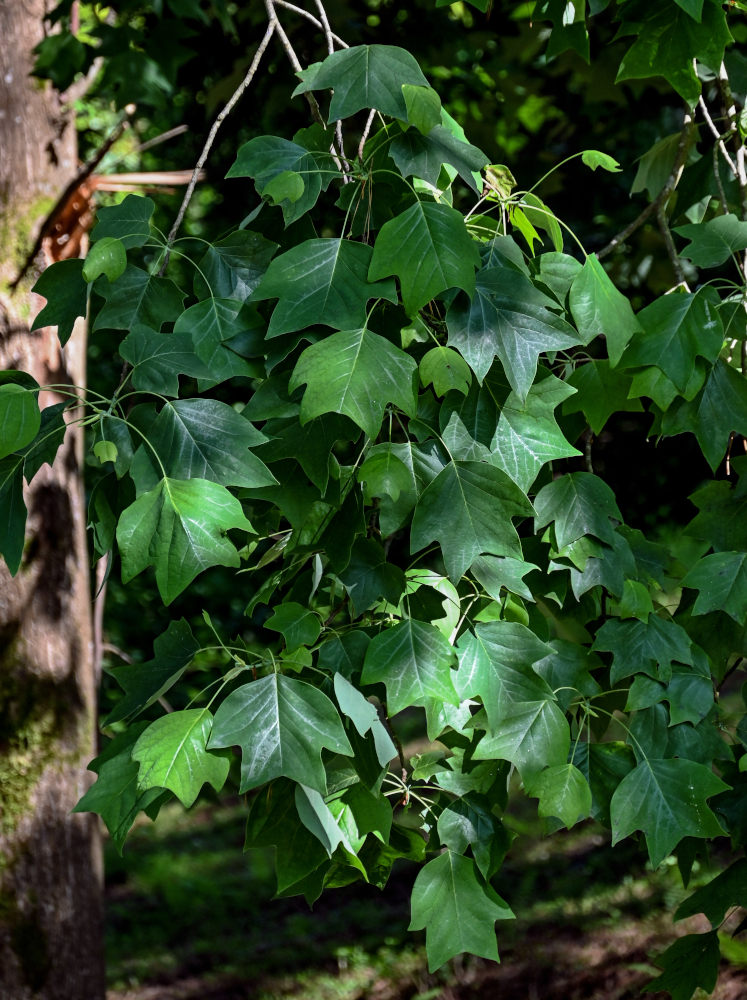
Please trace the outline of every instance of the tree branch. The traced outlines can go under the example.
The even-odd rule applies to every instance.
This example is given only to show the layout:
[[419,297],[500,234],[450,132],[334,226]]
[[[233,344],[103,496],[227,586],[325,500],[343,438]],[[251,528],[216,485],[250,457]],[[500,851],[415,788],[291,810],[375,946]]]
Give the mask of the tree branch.
[[202,170],[221,124],[230,113],[251,82],[256,73],[264,53],[278,25],[277,18],[269,23],[246,75],[214,122],[211,128],[201,154],[193,171],[191,179],[174,223],[167,237],[167,250],[165,258],[159,273],[163,274],[168,264],[169,256],[169,248],[172,246],[182,222]]
[[673,166],[669,176],[664,186],[654,200],[640,213],[638,217],[613,238],[604,248],[597,253],[597,258],[601,260],[615,250],[653,214],[659,210],[659,206],[665,207],[680,178],[688,156],[694,133],[694,119],[688,110],[684,117],[684,122]]

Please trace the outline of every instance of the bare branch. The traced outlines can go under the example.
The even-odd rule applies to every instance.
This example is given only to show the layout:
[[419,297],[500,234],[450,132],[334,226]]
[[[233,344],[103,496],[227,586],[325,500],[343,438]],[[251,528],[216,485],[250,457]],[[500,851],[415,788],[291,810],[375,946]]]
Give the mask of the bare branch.
[[362,161],[364,147],[371,129],[376,113],[376,109],[371,109],[360,140],[357,152],[357,158]]
[[159,273],[163,274],[168,263],[170,248],[180,227],[202,170],[221,124],[230,113],[249,85],[256,73],[264,53],[278,25],[277,19],[273,18],[270,22],[260,43],[247,73],[243,80],[223,109],[216,118],[211,128],[201,154],[195,167],[189,184],[175,221],[167,237],[167,252]]
[[[286,0],[273,0],[274,6],[280,6],[304,18],[312,23],[318,28],[326,33],[325,28],[322,22],[308,11]],[[349,48],[349,45],[335,33],[330,31],[328,35],[339,48]]]
[[619,233],[601,250],[597,254],[598,259],[602,259],[614,251],[654,213],[658,211],[660,206],[665,207],[680,178],[686,162],[694,134],[694,119],[687,110],[684,116],[684,121],[673,166],[669,176],[664,186],[654,200],[641,212],[637,218]]

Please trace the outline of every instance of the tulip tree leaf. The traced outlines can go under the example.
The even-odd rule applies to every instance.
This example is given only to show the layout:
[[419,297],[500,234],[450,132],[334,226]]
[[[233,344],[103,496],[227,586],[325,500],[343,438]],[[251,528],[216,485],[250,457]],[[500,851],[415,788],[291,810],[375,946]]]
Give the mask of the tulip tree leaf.
[[513,919],[514,915],[508,906],[487,883],[479,877],[472,860],[448,850],[423,866],[417,877],[412,891],[412,917],[409,930],[426,930],[426,947],[430,972],[434,971],[455,955],[464,952],[499,961],[494,926],[496,920]]
[[23,489],[23,462],[19,456],[9,456],[0,460],[0,552],[12,576],[17,573],[23,556],[27,510],[24,500]]
[[517,533],[511,522],[512,517],[531,516],[532,508],[524,493],[500,470],[488,464],[475,462],[449,462],[421,494],[414,514],[411,532],[411,551],[416,552],[435,539],[441,546],[449,578],[454,582],[458,581],[478,555],[485,553],[521,558],[521,550]]
[[410,84],[402,84],[402,91],[407,111],[407,121],[418,129],[423,135],[427,135],[434,127],[441,124],[441,101],[437,92],[429,87]]
[[460,296],[447,312],[447,320],[449,345],[456,348],[469,364],[479,381],[483,381],[497,355],[502,363],[506,377],[520,400],[525,399],[536,374],[538,359],[542,353],[575,346],[583,340],[570,325],[553,311],[558,305],[540,290],[526,277],[510,267],[486,267],[478,273],[474,295],[468,303]]
[[667,684],[671,678],[673,663],[693,664],[693,653],[689,636],[679,624],[651,614],[647,621],[609,619],[599,628],[592,649],[596,651],[608,651],[613,653],[611,681],[614,685],[622,678],[642,672]]
[[76,321],[86,315],[88,286],[83,276],[83,260],[75,258],[55,262],[44,270],[31,290],[47,299],[47,303],[33,321],[32,330],[37,330],[44,327],[57,327],[60,344],[65,345],[73,331]]
[[322,413],[337,412],[350,417],[371,439],[375,439],[380,429],[387,403],[393,403],[413,417],[417,409],[415,386],[417,364],[413,359],[382,337],[364,328],[335,333],[306,348],[299,359],[289,384],[290,393],[305,383],[306,387],[301,405],[301,422],[305,423]]
[[265,623],[265,627],[282,634],[285,640],[287,651],[293,651],[302,645],[311,646],[319,636],[321,628],[318,616],[307,608],[295,602],[285,602],[276,607],[272,615]]
[[182,312],[185,295],[170,279],[159,277],[130,264],[122,275],[113,283],[104,278],[97,280],[96,288],[104,297],[106,302],[94,321],[93,328],[94,332],[100,329],[131,329],[136,325],[143,325],[158,332],[165,322],[170,322]]
[[477,148],[456,138],[448,128],[439,124],[434,127],[425,135],[418,131],[411,129],[395,138],[389,148],[389,153],[403,177],[414,176],[423,179],[434,187],[438,186],[439,176],[443,165],[447,164],[455,169],[459,175],[474,191],[480,193],[474,175],[488,163],[488,157]]
[[724,332],[716,307],[720,301],[718,295],[709,287],[694,294],[676,294],[661,296],[639,313],[637,318],[644,332],[634,335],[624,354],[623,363],[626,368],[650,365],[656,365],[672,382],[680,392],[685,393],[693,371],[696,357],[702,357],[711,362],[716,360],[723,344]]
[[554,409],[573,393],[572,387],[551,375],[532,385],[523,401],[514,391],[510,394],[502,407],[496,431],[491,444],[492,462],[504,471],[526,493],[544,465],[553,460],[582,454],[566,440],[555,419]]
[[476,863],[484,878],[488,879],[496,872],[510,844],[510,839],[500,820],[492,811],[488,799],[476,793],[471,793],[451,803],[440,814],[437,825],[439,840],[458,854],[463,854],[468,845],[471,849]]
[[219,299],[244,301],[255,291],[277,248],[277,244],[258,233],[245,230],[239,230],[210,245],[199,263],[199,270],[195,276],[195,292],[201,297],[211,296]]
[[196,356],[191,336],[177,332],[162,334],[142,325],[135,325],[119,346],[119,354],[133,366],[132,381],[135,387],[143,391],[155,392],[161,395],[176,397],[179,393],[179,373],[199,378],[206,378],[211,374],[205,364]]
[[343,330],[360,329],[365,321],[367,304],[370,298],[383,298],[389,301],[397,301],[393,280],[374,281],[368,277],[373,250],[366,245],[342,239],[313,239],[293,248],[272,261],[252,296],[253,301],[277,298],[278,302],[273,312],[267,334],[268,338],[320,324]]
[[689,571],[682,581],[683,586],[690,587],[700,592],[693,608],[693,614],[698,615],[714,611],[723,611],[741,625],[745,620],[747,613],[747,552],[720,552],[705,556]]
[[688,245],[681,251],[681,255],[687,258],[698,267],[709,268],[722,264],[734,254],[747,248],[747,222],[741,220],[733,214],[718,215],[709,221],[677,227],[674,231],[689,241]]
[[112,670],[111,675],[123,689],[125,693],[105,720],[107,726],[138,714],[157,700],[178,681],[200,647],[196,641],[186,620],[171,621],[166,631],[154,641],[152,660],[139,664],[125,664]]
[[634,315],[629,301],[614,285],[595,255],[589,255],[583,267],[573,280],[570,290],[569,301],[572,315],[581,336],[581,342],[585,344],[598,335],[605,336],[611,366],[615,366],[619,361],[623,351],[633,335],[640,331],[640,324]]
[[168,604],[185,589],[199,573],[211,566],[220,565],[238,567],[239,554],[225,533],[233,528],[251,532],[253,527],[245,517],[238,500],[223,486],[200,479],[185,481],[164,477],[155,488],[143,494],[121,514],[117,528],[117,540],[122,558],[122,578],[125,583],[149,566],[154,566],[158,589],[164,603]]
[[37,393],[13,382],[0,385],[0,460],[31,443],[36,436],[41,425],[41,414],[37,397]]
[[671,994],[672,1000],[690,1000],[696,987],[701,987],[708,995],[714,990],[717,981],[721,956],[717,931],[713,931],[701,934],[689,934],[677,939],[660,955],[653,961],[664,969],[662,974],[645,985],[644,992],[667,990]]
[[345,735],[337,709],[327,696],[306,682],[275,673],[243,685],[230,694],[220,705],[215,715],[209,748],[238,745],[242,752],[240,793],[282,776],[303,784],[326,795],[326,777],[321,758],[322,747],[346,756],[352,755],[352,750]]
[[622,779],[612,798],[611,813],[613,845],[637,830],[641,830],[645,835],[651,863],[654,868],[670,853],[683,837],[717,837],[723,835],[723,831],[715,815],[706,804],[707,798],[728,788],[708,767],[685,759],[668,759],[646,758]]
[[665,413],[662,420],[662,432],[667,435],[691,431],[697,438],[706,459],[714,471],[721,461],[728,448],[731,433],[735,432],[747,436],[747,380],[720,357],[707,377],[704,388],[692,401],[680,400]]
[[302,83],[296,87],[293,96],[314,90],[334,89],[334,93],[330,104],[328,120],[332,122],[348,117],[363,109],[374,108],[383,114],[405,120],[407,116],[407,106],[402,91],[404,84],[427,87],[428,83],[413,56],[407,51],[395,46],[375,44],[354,46],[331,54],[322,62],[311,67],[302,74]]
[[679,905],[675,913],[675,920],[681,920],[699,913],[704,913],[714,929],[722,923],[728,910],[734,906],[743,906],[747,901],[747,859],[740,858],[708,883],[699,888]]
[[[214,399],[184,399],[165,403],[150,429],[148,439],[167,475],[175,479],[191,480],[202,479],[218,484],[255,488],[276,485],[277,481],[265,464],[248,449],[267,440],[249,421],[227,404]],[[151,449],[143,447],[141,464],[146,458],[155,470],[156,464],[151,455]],[[140,463],[136,471],[143,470]],[[153,479],[159,476],[154,470]]]
[[376,239],[369,271],[369,280],[373,281],[395,274],[400,280],[404,309],[411,317],[436,295],[454,287],[462,289],[471,295],[475,286],[475,269],[481,264],[477,244],[470,238],[462,214],[445,204],[418,201],[401,214],[383,225]]
[[616,503],[614,494],[607,484],[593,474],[579,472],[562,476],[542,488],[535,498],[534,505],[536,513],[535,530],[553,521],[557,544],[560,549],[589,534],[608,544],[613,544],[614,527],[610,519],[623,520]]
[[467,632],[460,639],[458,647],[459,667],[456,677],[456,688],[461,699],[479,697],[485,709],[491,733],[496,733],[516,703],[555,700],[552,690],[544,679],[532,670],[532,664],[551,654],[551,647],[539,640],[529,628],[514,622],[497,621],[477,624],[474,632]]
[[639,412],[644,409],[639,399],[628,399],[633,379],[618,368],[613,369],[609,361],[600,359],[577,366],[568,380],[568,384],[577,390],[575,394],[564,401],[562,411],[565,415],[582,411],[595,435],[600,434],[610,416],[617,412]]
[[474,760],[506,760],[515,765],[525,781],[546,766],[560,765],[566,762],[570,746],[570,731],[565,715],[554,701],[547,699],[527,702],[516,702],[502,721],[498,731],[494,734],[487,733],[483,735],[474,752]]
[[547,767],[537,774],[533,774],[525,783],[527,794],[539,799],[539,815],[545,817],[554,817],[560,819],[569,830],[577,822],[588,817],[591,813],[592,795],[588,782],[580,770],[570,763]]
[[132,759],[140,764],[138,786],[141,790],[167,788],[179,798],[185,807],[191,806],[205,783],[210,783],[217,792],[221,790],[227,778],[230,764],[229,756],[209,753],[205,747],[214,720],[209,710],[203,708],[171,712],[151,723],[140,736],[132,751]]
[[109,237],[119,240],[125,248],[142,247],[150,237],[150,221],[156,205],[149,197],[128,194],[119,205],[99,207],[96,215],[97,221],[90,238],[94,243]]
[[437,628],[428,623],[407,619],[382,632],[372,640],[367,650],[361,679],[363,684],[384,682],[387,692],[387,708],[390,716],[412,705],[425,705],[430,697],[457,705],[458,700],[451,668],[456,658],[453,649]]

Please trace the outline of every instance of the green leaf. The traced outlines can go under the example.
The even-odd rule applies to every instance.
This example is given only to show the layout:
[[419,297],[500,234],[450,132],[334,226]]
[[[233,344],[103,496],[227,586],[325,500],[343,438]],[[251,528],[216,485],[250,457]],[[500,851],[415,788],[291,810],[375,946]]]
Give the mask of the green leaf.
[[428,698],[437,698],[455,705],[460,701],[455,690],[451,667],[456,659],[454,650],[437,628],[431,624],[408,618],[381,632],[372,640],[367,649],[361,679],[362,685],[384,682],[386,687],[388,715],[392,715],[412,705],[425,705]]
[[432,383],[435,394],[441,397],[453,389],[466,394],[469,390],[472,376],[469,367],[459,354],[447,347],[438,346],[429,350],[420,361],[419,367],[421,384],[425,387]]
[[334,93],[330,104],[328,120],[332,122],[348,117],[363,109],[372,108],[386,115],[402,119],[407,119],[407,106],[402,91],[403,84],[427,87],[428,83],[413,56],[405,50],[394,46],[373,44],[354,46],[331,54],[322,62],[310,67],[303,75],[303,82],[292,92],[294,97],[309,91],[332,89]]
[[85,281],[89,283],[93,282],[99,275],[103,274],[112,282],[116,281],[126,270],[127,258],[125,247],[121,240],[110,237],[105,237],[93,245],[87,256],[82,269],[82,275]]
[[[494,735],[486,733],[480,740],[473,754],[475,760],[506,760],[516,766],[524,781],[546,766],[552,766],[566,763],[570,746],[570,735],[568,723],[564,714],[554,701],[544,701],[516,702],[503,720],[499,729]],[[479,721],[479,716],[473,718]]]
[[477,624],[473,632],[463,633],[458,644],[459,668],[456,677],[456,688],[460,699],[479,697],[485,709],[490,733],[498,733],[506,719],[511,716],[517,703],[549,701],[555,699],[552,690],[545,680],[532,669],[533,664],[552,654],[552,649],[534,635],[530,629],[518,623],[502,621]]
[[532,507],[524,494],[503,471],[487,464],[475,462],[449,462],[424,490],[417,504],[411,528],[411,552],[416,552],[436,539],[441,546],[449,578],[455,583],[461,578],[477,556],[484,553],[521,558],[521,548],[516,530],[511,522],[512,517],[531,516]]
[[347,756],[352,755],[352,750],[345,735],[338,712],[328,697],[308,683],[278,674],[272,674],[258,680],[242,685],[223,701],[216,712],[208,748],[239,746],[242,752],[240,793],[245,792],[283,775],[326,795],[326,777],[321,758],[322,747]]
[[562,549],[578,539],[589,534],[608,544],[614,544],[614,527],[610,519],[622,520],[613,492],[601,479],[589,473],[578,472],[563,475],[542,488],[535,498],[535,531],[553,521],[558,548]]
[[83,277],[83,261],[77,258],[55,262],[44,270],[32,288],[33,292],[47,299],[47,303],[33,321],[32,332],[47,326],[52,327],[57,326],[60,344],[64,346],[72,334],[76,321],[86,315],[88,287]]
[[455,955],[465,952],[498,961],[497,945],[493,926],[496,920],[513,919],[514,915],[507,905],[488,884],[479,878],[473,861],[448,850],[426,864],[418,874],[412,891],[412,917],[409,930],[426,930],[426,946],[429,968],[432,973]]
[[538,569],[537,565],[509,557],[498,557],[486,555],[478,557],[473,563],[470,571],[475,578],[495,601],[501,601],[505,595],[500,594],[502,588],[529,601],[534,601],[532,593],[523,579],[528,573]]
[[[167,476],[174,479],[189,480],[202,479],[213,483],[250,488],[276,485],[277,481],[265,464],[247,449],[262,443],[267,439],[249,421],[229,405],[214,399],[187,399],[166,402],[149,428],[148,439],[151,447],[138,452],[133,475],[140,489],[139,475],[149,489],[158,479],[157,464],[151,456],[154,449]],[[146,461],[150,464],[152,482],[148,481]]]
[[382,443],[377,450],[372,450],[359,468],[358,473],[358,481],[365,484],[366,498],[375,497],[389,496],[394,502],[398,500],[402,491],[407,491],[412,485],[412,477],[410,472],[403,462],[398,457],[389,443]]
[[320,867],[328,856],[319,840],[299,820],[295,799],[295,783],[281,779],[276,781],[265,792],[252,796],[246,829],[245,850],[273,847],[276,858],[277,893],[285,892]]
[[698,508],[699,512],[686,528],[688,535],[708,541],[715,550],[747,549],[747,496],[740,489],[734,489],[730,483],[725,481],[712,481],[704,485],[688,498]]
[[151,198],[129,194],[119,205],[99,208],[97,212],[97,222],[91,234],[92,243],[106,238],[119,240],[126,249],[143,246],[150,237],[150,220],[154,211],[155,205]]
[[720,301],[718,294],[712,288],[704,288],[695,294],[685,293],[664,295],[642,310],[637,317],[643,331],[633,336],[623,356],[623,366],[627,368],[655,364],[684,395],[691,377],[697,356],[712,362],[716,360],[723,344],[724,330],[716,308]]
[[682,585],[700,591],[692,612],[695,615],[705,614],[711,611],[723,611],[740,624],[744,623],[747,612],[747,552],[720,552],[704,556],[683,578]]
[[614,654],[610,681],[614,685],[622,678],[642,672],[667,684],[671,678],[673,662],[689,665],[693,663],[693,653],[689,637],[680,624],[652,614],[647,622],[608,620],[598,630],[592,649],[596,651],[608,651]]
[[645,834],[651,863],[656,868],[684,836],[717,837],[724,833],[716,817],[706,804],[707,798],[730,787],[713,774],[709,767],[688,760],[646,758],[624,777],[612,798],[611,811],[613,845],[639,829]]
[[200,479],[184,481],[164,477],[154,489],[142,495],[122,513],[117,528],[117,539],[122,559],[122,579],[125,584],[149,565],[155,568],[157,586],[164,603],[168,604],[185,589],[198,574],[208,567],[219,565],[238,567],[239,554],[225,533],[233,528],[251,532],[253,527],[243,514],[239,501],[223,486]]
[[620,172],[622,168],[617,160],[608,154],[597,150],[584,150],[581,156],[582,162],[594,172],[598,167],[610,172]]
[[599,435],[611,415],[618,412],[641,412],[643,407],[639,399],[629,399],[632,383],[631,377],[612,367],[608,360],[592,360],[575,368],[567,383],[577,390],[576,394],[564,401],[562,413],[567,414],[582,412],[594,434]]
[[244,302],[253,294],[266,270],[277,248],[277,244],[254,232],[243,230],[237,230],[209,247],[199,262],[199,269],[194,279],[195,292],[202,298],[207,297]]
[[543,466],[553,460],[582,454],[567,441],[556,422],[554,414],[555,408],[573,393],[572,388],[554,376],[550,375],[531,386],[524,401],[514,391],[509,395],[502,408],[497,428],[491,444],[492,463],[506,472],[525,494],[534,482]]
[[387,403],[393,403],[414,418],[417,411],[416,382],[417,362],[384,338],[365,329],[354,329],[333,334],[305,349],[301,355],[291,377],[288,390],[292,393],[305,382],[306,388],[301,405],[301,422],[306,423],[314,417],[330,412],[338,412],[351,418],[371,439],[375,439],[380,429]]
[[316,642],[321,630],[321,626],[318,616],[307,608],[295,602],[285,602],[274,608],[272,616],[264,623],[264,627],[282,634],[285,640],[287,651],[292,652],[300,646],[311,646]]
[[395,274],[400,280],[403,304],[408,316],[414,316],[418,310],[438,294],[454,287],[463,289],[471,296],[475,287],[475,268],[479,267],[480,261],[477,244],[470,238],[462,214],[445,204],[418,201],[401,214],[383,225],[377,236],[368,274],[371,281]]
[[735,214],[718,215],[709,221],[676,227],[675,232],[689,241],[688,245],[681,251],[681,255],[691,261],[695,266],[705,268],[715,267],[725,262],[733,255],[747,248],[747,222],[740,220]]
[[655,142],[638,160],[638,168],[631,189],[631,194],[647,191],[650,202],[656,199],[666,184],[672,172],[680,148],[681,132],[678,131]]
[[23,462],[17,455],[0,459],[0,553],[5,561],[11,576],[16,576],[22,560],[25,540],[25,529],[27,514],[23,493]]
[[689,934],[677,939],[660,955],[653,960],[665,971],[642,988],[644,992],[667,990],[671,994],[672,1000],[691,1000],[694,990],[700,986],[708,995],[714,990],[717,981],[721,956],[717,931],[713,931],[703,934]]
[[401,568],[389,562],[383,547],[372,538],[357,539],[354,544],[349,563],[339,576],[349,595],[356,614],[369,609],[381,597],[396,607],[405,588],[405,576]]
[[118,852],[121,856],[125,839],[138,813],[144,810],[164,793],[159,787],[144,791],[138,787],[139,764],[132,759],[132,748],[148,724],[146,720],[117,735],[89,765],[89,769],[97,774],[97,780],[88,790],[74,807],[72,812],[93,812],[99,814],[106,825]]
[[320,842],[330,858],[340,843],[348,851],[354,855],[355,849],[348,839],[345,833],[338,824],[335,817],[318,791],[299,784],[295,790],[295,799],[297,812],[302,823]]
[[[237,363],[244,366],[242,374],[255,375],[260,373],[251,369],[248,363],[229,350],[225,343],[246,332],[251,320],[245,319],[239,303],[231,299],[208,298],[192,306],[179,315],[174,326],[174,333],[170,336],[177,336],[192,347],[194,371],[184,374],[194,374],[196,378],[211,379],[219,382],[239,374],[236,370]],[[198,359],[202,370],[197,371]]]
[[592,806],[592,794],[588,782],[580,770],[571,763],[549,766],[537,774],[531,775],[524,784],[529,796],[540,800],[538,811],[540,816],[560,819],[568,829],[590,815]]
[[322,190],[326,189],[338,173],[333,160],[323,145],[326,140],[327,150],[331,144],[331,140],[320,128],[318,134],[319,150],[310,151],[302,145],[276,136],[257,136],[239,148],[236,159],[227,174],[227,178],[248,176],[254,178],[258,195],[270,198],[282,207],[286,227],[314,207]]
[[179,395],[179,373],[199,378],[209,377],[210,371],[195,354],[191,338],[188,334],[175,332],[162,334],[144,326],[135,324],[120,345],[119,350],[121,357],[133,366],[132,381],[135,387],[143,391],[175,397]]
[[589,671],[602,666],[601,661],[584,647],[562,639],[552,639],[549,644],[553,652],[533,664],[533,668],[549,685],[562,708],[566,709],[571,702],[577,699],[579,694],[590,697],[600,694],[602,689]]
[[[633,8],[635,20],[623,24],[622,34],[636,34],[636,40],[623,58],[615,82],[631,79],[648,79],[655,76],[663,76],[691,107],[696,104],[702,88],[694,68],[696,60],[710,67],[721,65],[725,47],[731,40],[725,13],[720,4],[710,2],[704,5],[702,23],[696,21],[680,7],[669,4],[665,6],[638,5]],[[636,16],[640,10],[640,21]]]
[[368,276],[373,250],[364,244],[342,239],[313,239],[294,247],[271,262],[252,297],[252,302],[275,298],[279,300],[273,312],[267,334],[267,338],[321,324],[340,330],[360,330],[366,319],[366,307],[369,299],[376,297],[397,301],[393,280],[369,281]]
[[510,837],[501,822],[492,811],[490,801],[477,793],[472,792],[467,794],[464,798],[453,801],[441,812],[437,822],[438,835],[441,842],[457,854],[464,854],[467,847],[471,848],[477,866],[485,879],[489,879],[498,869],[510,845]]
[[171,712],[150,724],[140,736],[132,751],[132,760],[139,762],[138,787],[144,791],[154,788],[166,788],[172,791],[186,807],[192,806],[204,783],[209,782],[217,792],[221,791],[228,775],[230,761],[228,756],[208,753],[206,744],[214,718],[207,708]]
[[107,717],[104,724],[108,726],[138,714],[165,694],[180,678],[200,648],[186,620],[171,621],[165,632],[156,639],[153,646],[153,659],[143,664],[125,664],[110,671],[111,675],[123,689],[125,693],[118,701],[114,709]]
[[478,148],[456,138],[448,128],[438,124],[425,135],[417,131],[410,130],[396,137],[389,146],[389,154],[403,177],[413,176],[422,179],[435,188],[439,187],[439,176],[444,165],[452,166],[459,175],[477,194],[481,192],[474,175],[489,162],[488,157]]
[[28,389],[13,382],[0,385],[0,459],[20,450],[34,440],[41,425],[41,416],[38,400],[38,393],[32,389]]
[[393,758],[397,756],[397,750],[387,730],[379,718],[376,707],[370,702],[346,679],[342,673],[336,672],[334,676],[334,690],[341,712],[351,719],[360,736],[365,736],[369,731],[373,735],[378,759],[382,767],[386,767]]
[[535,377],[539,356],[544,352],[568,348],[577,345],[581,339],[571,326],[552,310],[558,305],[527,279],[510,266],[484,268],[478,273],[475,293],[470,304],[465,304],[463,297],[458,298],[447,313],[447,320],[449,344],[459,350],[481,383],[487,374],[496,355],[500,358],[507,378],[520,399],[524,400]]
[[743,907],[747,900],[747,859],[740,858],[708,883],[698,889],[678,906],[674,916],[676,922],[703,912],[715,930],[722,923],[728,910],[735,906]]
[[427,135],[433,128],[441,123],[441,101],[436,91],[427,86],[412,85],[407,83],[402,85],[402,92],[406,107],[407,121],[418,129],[423,135]]
[[93,330],[106,329],[130,329],[136,325],[143,325],[159,332],[165,322],[173,322],[183,309],[184,295],[171,280],[152,275],[133,265],[128,265],[127,269],[114,284],[99,278],[97,289],[107,301],[94,320]]
[[581,336],[581,342],[586,344],[599,335],[605,336],[610,363],[613,367],[617,365],[628,342],[641,328],[628,299],[616,288],[595,255],[590,255],[586,259],[582,269],[574,279],[571,286],[569,300],[571,313]]
[[670,408],[662,417],[662,430],[665,436],[690,431],[694,433],[711,468],[715,471],[727,450],[732,431],[747,436],[747,380],[720,357],[709,374],[703,389],[692,401],[681,400]]

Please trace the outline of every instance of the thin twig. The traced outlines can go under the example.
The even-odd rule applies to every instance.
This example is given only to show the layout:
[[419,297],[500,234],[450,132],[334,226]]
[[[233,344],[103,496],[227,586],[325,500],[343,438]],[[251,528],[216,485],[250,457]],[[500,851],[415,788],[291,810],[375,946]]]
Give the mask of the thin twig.
[[174,223],[167,237],[167,251],[160,272],[161,276],[167,267],[170,254],[168,249],[172,246],[182,222],[202,170],[221,124],[229,114],[250,84],[257,71],[263,55],[278,25],[277,18],[269,23],[246,75],[212,125],[201,154],[193,171],[191,179]]
[[[281,6],[308,20],[321,30],[325,30],[324,26],[321,21],[308,11],[286,0],[273,0],[273,4],[277,6]],[[333,32],[329,31],[329,36],[339,48],[349,48],[348,44]]]
[[[294,71],[299,75],[302,71],[302,65],[285,31],[280,23],[274,8],[274,0],[265,0],[265,6],[268,17],[268,27],[272,28],[279,38]],[[303,94],[309,104],[312,116],[322,127],[327,127],[315,98],[312,92],[308,91]]]
[[685,112],[684,121],[673,166],[669,176],[664,186],[654,200],[641,212],[637,218],[619,233],[601,250],[597,252],[597,258],[601,260],[615,250],[655,212],[658,212],[659,206],[665,206],[679,181],[688,156],[694,132],[694,120],[689,112]]
[[376,109],[371,109],[363,131],[357,152],[357,158],[362,162],[364,147],[371,129],[376,113]]
[[714,144],[712,153],[713,157],[713,170],[719,196],[719,201],[722,214],[724,215],[728,214],[728,203],[725,190],[721,179],[719,165],[720,165],[719,156],[719,146]]
[[665,247],[674,271],[678,285],[685,285],[685,276],[681,261],[676,249],[666,215],[666,206],[664,202],[659,202],[657,206],[657,220],[660,232],[664,241]]
[[[334,42],[326,11],[321,0],[315,0],[315,4],[319,13],[328,48],[328,54],[332,55],[334,51]],[[345,174],[349,169],[345,153],[342,126],[341,120],[337,120],[335,127],[335,132],[337,144],[337,149]]]
[[[717,141],[717,147],[724,157],[735,177],[737,173],[737,168],[726,147],[722,136],[714,122],[701,95],[698,102],[703,117],[707,125]],[[726,135],[730,134],[727,131]]]

